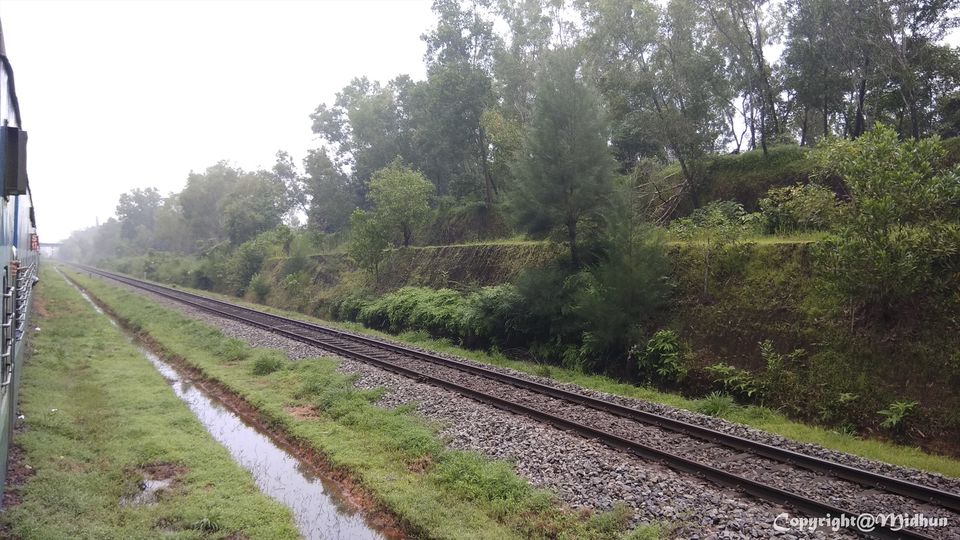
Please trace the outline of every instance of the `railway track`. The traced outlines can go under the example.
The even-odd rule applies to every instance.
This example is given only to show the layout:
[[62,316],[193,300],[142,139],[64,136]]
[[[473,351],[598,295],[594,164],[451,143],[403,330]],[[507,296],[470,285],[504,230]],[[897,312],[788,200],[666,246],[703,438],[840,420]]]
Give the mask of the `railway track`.
[[[460,393],[481,402],[600,441],[612,447],[780,505],[811,515],[855,518],[860,514],[917,513],[946,515],[954,528],[960,526],[960,494],[862,469],[767,444],[501,372],[489,368],[428,353],[370,337],[276,315],[89,267],[78,267],[83,270],[219,315],[406,376]],[[895,524],[880,523],[867,535],[878,538],[934,538],[923,532],[900,528]]]

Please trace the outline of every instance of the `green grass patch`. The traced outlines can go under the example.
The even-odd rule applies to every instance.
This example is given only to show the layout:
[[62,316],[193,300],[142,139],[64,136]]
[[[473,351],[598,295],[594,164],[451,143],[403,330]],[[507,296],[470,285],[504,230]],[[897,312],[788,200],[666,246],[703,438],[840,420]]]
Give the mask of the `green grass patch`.
[[[290,511],[260,492],[251,478],[208,433],[149,362],[106,317],[96,315],[90,305],[56,273],[45,269],[36,297],[38,314],[34,324],[42,329],[32,336],[34,349],[22,376],[21,410],[26,418],[26,429],[14,439],[24,450],[24,461],[36,472],[20,487],[21,504],[5,510],[1,519],[12,538],[223,538],[237,533],[249,538],[299,538]],[[121,499],[135,494],[142,479],[159,475],[174,477],[173,488],[158,495],[158,503],[142,506],[120,505]]]
[[[121,318],[148,335],[170,354],[182,358],[209,378],[226,386],[258,409],[270,423],[320,451],[333,466],[348,473],[416,535],[437,538],[619,538],[632,533],[628,528],[629,514],[622,509],[589,517],[563,508],[551,493],[535,489],[514,473],[509,463],[492,461],[474,453],[448,450],[437,436],[437,427],[412,414],[408,407],[390,411],[373,405],[382,391],[355,389],[349,377],[336,371],[336,360],[323,358],[288,362],[266,374],[254,375],[254,367],[264,353],[254,350],[241,359],[224,358],[221,353],[229,339],[213,328],[105,282],[68,270],[80,283]],[[638,530],[657,530],[658,524]],[[306,408],[316,414],[301,414]]]
[[[702,405],[702,400],[692,399],[646,387],[630,385],[605,376],[589,374],[556,366],[547,366],[534,362],[513,360],[497,352],[486,352],[461,348],[444,339],[432,339],[424,332],[409,332],[393,335],[369,329],[359,324],[327,321],[288,311],[242,301],[232,297],[188,288],[192,292],[240,304],[296,319],[305,320],[377,337],[392,339],[437,352],[453,354],[483,363],[500,366],[535,375],[543,376],[612,394],[641,399],[697,412]],[[960,478],[960,460],[927,453],[918,448],[899,445],[877,440],[862,439],[850,434],[831,430],[794,421],[779,413],[766,408],[753,406],[745,407],[737,406],[723,413],[720,417],[774,433],[799,442],[817,444],[827,448],[897,465],[929,471]]]

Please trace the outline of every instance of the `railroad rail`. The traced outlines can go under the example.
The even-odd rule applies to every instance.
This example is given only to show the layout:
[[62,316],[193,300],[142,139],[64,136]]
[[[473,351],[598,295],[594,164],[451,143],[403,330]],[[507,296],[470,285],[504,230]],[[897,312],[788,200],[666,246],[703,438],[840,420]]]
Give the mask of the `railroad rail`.
[[[526,416],[604,443],[609,446],[740,491],[775,504],[784,505],[814,516],[847,516],[853,519],[860,513],[740,474],[681,455],[676,451],[644,443],[616,432],[616,423],[588,423],[556,412],[571,409],[563,406],[539,407],[535,395],[642,424],[734,450],[741,453],[718,461],[730,462],[741,459],[748,454],[862,486],[869,491],[881,491],[960,512],[960,495],[933,487],[911,482],[771,445],[523,378],[473,364],[424,352],[363,335],[277,315],[90,267],[78,266],[82,270],[132,286],[211,313],[229,318],[405,376],[445,388],[506,411]],[[915,530],[899,530],[887,524],[879,524],[869,535],[878,538],[932,538]],[[490,381],[529,393],[526,398],[508,395],[491,388]],[[451,370],[475,379],[465,382],[450,374]],[[428,364],[437,368],[424,368]]]

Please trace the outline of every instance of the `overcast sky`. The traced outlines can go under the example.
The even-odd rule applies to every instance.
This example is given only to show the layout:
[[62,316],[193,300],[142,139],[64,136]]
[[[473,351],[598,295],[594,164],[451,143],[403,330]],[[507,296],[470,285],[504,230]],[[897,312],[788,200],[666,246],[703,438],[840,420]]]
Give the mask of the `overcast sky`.
[[1,0],[0,12],[7,54],[14,68],[24,127],[29,133],[29,171],[41,240],[60,241],[71,232],[112,216],[120,193],[135,187],[158,187],[164,194],[182,189],[189,171],[200,171],[224,158],[246,169],[272,166],[277,149],[288,150],[299,163],[307,149],[318,145],[311,132],[309,114],[322,102],[329,102],[352,77],[362,75],[386,81],[403,72],[422,80],[424,45],[420,37],[433,23],[429,0],[197,1],[103,1]]

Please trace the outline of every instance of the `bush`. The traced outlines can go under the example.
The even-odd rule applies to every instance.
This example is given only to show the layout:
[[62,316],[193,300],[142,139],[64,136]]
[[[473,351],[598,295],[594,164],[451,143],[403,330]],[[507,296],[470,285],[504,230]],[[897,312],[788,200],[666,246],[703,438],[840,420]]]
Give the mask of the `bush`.
[[886,429],[902,431],[905,418],[909,416],[918,404],[916,401],[897,401],[892,403],[885,409],[878,411],[879,415],[884,418],[879,427]]
[[357,319],[367,326],[396,333],[408,329],[422,329],[436,336],[458,338],[463,335],[463,325],[467,308],[467,301],[459,292],[448,289],[435,290],[417,287],[406,287],[383,296],[364,305],[359,311]]
[[636,346],[630,351],[630,357],[636,359],[641,377],[648,382],[655,382],[671,384],[681,381],[687,375],[687,370],[684,364],[684,349],[676,332],[672,330],[660,330],[651,338],[643,349]]
[[763,223],[764,232],[771,234],[781,234],[800,231],[814,231],[827,230],[836,224],[840,211],[836,196],[832,190],[815,184],[805,184],[771,189],[759,202]]
[[524,305],[524,299],[515,285],[508,284],[491,287],[483,287],[468,296],[462,327],[465,331],[467,342],[473,345],[492,345],[502,347],[521,343],[527,331],[528,315]]
[[251,279],[249,287],[249,290],[252,291],[257,302],[264,302],[270,291],[271,287],[267,279],[258,271]]
[[872,313],[875,319],[892,322],[934,311],[952,298],[960,283],[960,169],[939,170],[945,150],[937,138],[900,141],[893,130],[880,126],[855,141],[833,141],[817,151],[820,174],[841,176],[852,199],[835,236],[823,243],[817,251],[817,268],[838,301]]
[[705,368],[712,378],[714,383],[720,386],[724,392],[748,400],[755,399],[760,397],[760,384],[749,371],[745,370],[720,362]]
[[715,201],[696,210],[688,217],[674,221],[670,226],[671,234],[699,248],[703,267],[703,294],[708,295],[710,271],[715,264],[716,255],[735,245],[746,235],[757,230],[757,215],[746,213],[741,204],[730,201]]
[[252,374],[260,376],[267,375],[277,371],[284,367],[288,360],[284,354],[279,351],[273,350],[262,350],[257,352],[252,368]]

